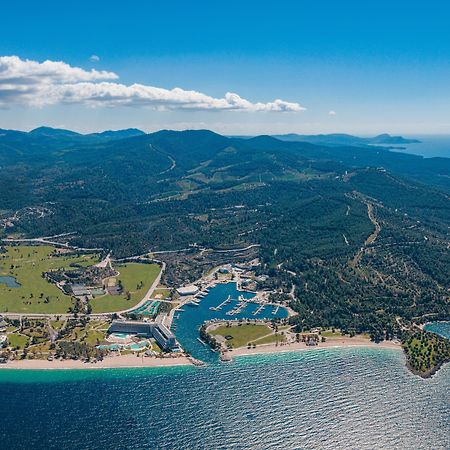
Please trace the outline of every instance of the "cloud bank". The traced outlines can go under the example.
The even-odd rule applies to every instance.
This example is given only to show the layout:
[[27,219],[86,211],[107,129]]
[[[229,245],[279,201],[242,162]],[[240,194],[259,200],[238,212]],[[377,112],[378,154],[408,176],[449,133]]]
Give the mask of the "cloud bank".
[[16,56],[2,56],[0,60],[0,107],[7,107],[16,104],[35,107],[60,104],[80,104],[92,107],[145,106],[161,110],[245,111],[250,112],[299,112],[306,109],[298,103],[277,99],[268,103],[259,102],[253,103],[241,97],[237,94],[228,92],[223,98],[215,98],[200,92],[184,90],[180,88],[168,89],[140,84],[127,85],[116,82],[119,76],[113,72],[81,69],[59,61],[48,61],[40,62],[29,60],[23,60]]

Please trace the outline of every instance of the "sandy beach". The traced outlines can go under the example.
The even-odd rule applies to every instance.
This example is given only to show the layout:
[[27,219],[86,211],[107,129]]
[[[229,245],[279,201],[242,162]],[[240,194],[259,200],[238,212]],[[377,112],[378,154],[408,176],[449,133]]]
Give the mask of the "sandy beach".
[[52,361],[42,360],[21,360],[11,361],[6,364],[1,364],[0,369],[44,369],[48,370],[69,369],[101,369],[124,368],[155,367],[168,367],[175,366],[192,365],[190,359],[184,356],[175,358],[164,358],[138,357],[134,355],[124,355],[120,356],[107,357],[102,361],[94,363],[86,363],[76,360],[56,360]]
[[266,344],[260,345],[255,348],[242,347],[234,350],[228,353],[229,356],[233,357],[262,354],[265,353],[274,353],[296,351],[307,351],[325,348],[359,347],[386,348],[401,350],[401,346],[399,342],[385,341],[378,344],[373,342],[366,338],[358,337],[348,338],[350,337],[340,337],[338,338],[327,338],[326,342],[320,343],[316,346],[307,346],[304,342],[294,343],[284,345]]

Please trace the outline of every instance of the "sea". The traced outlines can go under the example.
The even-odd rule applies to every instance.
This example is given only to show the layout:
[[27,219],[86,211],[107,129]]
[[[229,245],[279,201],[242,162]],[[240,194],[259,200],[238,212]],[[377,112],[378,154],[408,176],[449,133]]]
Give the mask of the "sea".
[[[223,314],[233,306],[232,301],[219,311],[210,310],[230,296],[239,295],[234,284],[218,286],[196,306],[185,306],[176,321],[177,335],[183,345],[190,347],[191,352],[207,361],[206,367],[69,370],[0,370],[0,397],[2,401],[2,417],[0,421],[0,449],[316,449],[450,449],[450,365],[446,365],[431,379],[421,379],[408,371],[402,351],[393,349],[361,348],[327,348],[285,353],[242,356],[229,363],[221,363],[216,355],[197,341],[197,328],[204,319]],[[447,324],[440,322],[433,325],[433,332],[448,333]],[[263,314],[272,316],[273,309],[268,308]],[[253,318],[252,310],[246,313]]]
[[433,157],[441,157],[450,158],[450,135],[417,135],[413,136],[406,136],[409,138],[420,140],[420,143],[406,144],[401,144],[394,147],[402,147],[392,151],[398,151],[400,152],[418,155],[428,158]]

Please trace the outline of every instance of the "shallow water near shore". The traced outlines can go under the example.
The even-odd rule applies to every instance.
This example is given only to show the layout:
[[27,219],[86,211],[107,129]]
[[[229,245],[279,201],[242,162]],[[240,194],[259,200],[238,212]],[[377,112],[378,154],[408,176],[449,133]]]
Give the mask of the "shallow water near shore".
[[430,332],[438,334],[448,339],[450,339],[450,322],[448,321],[442,321],[440,322],[433,322],[429,323],[424,326],[424,330]]
[[405,367],[403,352],[387,349],[357,348],[337,348],[310,351],[240,357],[231,363],[209,365],[205,368],[187,367],[144,369],[115,369],[88,371],[0,371],[0,397],[8,407],[0,426],[0,436],[3,448],[63,448],[67,449],[134,448],[141,449],[203,448],[214,449],[243,448],[324,448],[372,448],[450,448],[449,415],[450,370],[447,365],[431,379],[424,380],[411,374]]

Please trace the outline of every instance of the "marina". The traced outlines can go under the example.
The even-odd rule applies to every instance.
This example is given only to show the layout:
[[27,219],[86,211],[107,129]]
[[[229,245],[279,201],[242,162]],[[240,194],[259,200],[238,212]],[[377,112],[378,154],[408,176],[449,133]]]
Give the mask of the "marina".
[[[186,310],[183,314],[179,315],[177,310],[174,315],[171,327],[172,331],[176,331],[177,339],[185,351],[189,353],[194,357],[209,363],[216,362],[219,358],[218,353],[212,353],[209,347],[202,344],[199,339],[199,328],[207,321],[211,322],[227,320],[228,321],[238,321],[243,319],[254,320],[264,319],[265,311],[261,310],[254,314],[261,306],[260,304],[255,302],[255,294],[238,290],[235,282],[228,283],[219,283],[210,289],[207,296],[205,296],[197,307],[186,308]],[[278,318],[282,319],[289,315],[285,307],[280,307],[275,314],[271,315],[271,319]],[[230,311],[234,311],[232,315],[228,314]]]

